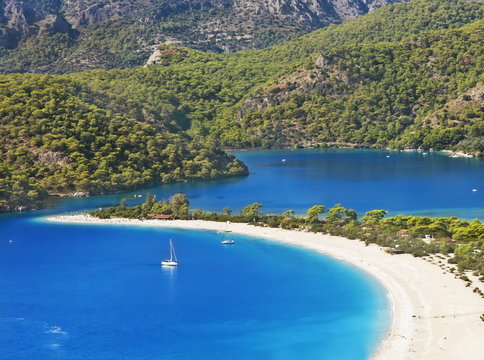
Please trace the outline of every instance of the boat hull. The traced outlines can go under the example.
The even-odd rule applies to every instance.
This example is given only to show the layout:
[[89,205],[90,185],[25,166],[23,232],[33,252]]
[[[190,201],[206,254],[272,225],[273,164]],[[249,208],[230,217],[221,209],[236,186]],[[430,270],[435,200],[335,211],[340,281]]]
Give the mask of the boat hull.
[[173,261],[167,260],[165,261],[161,261],[161,266],[177,266],[178,264],[178,263]]

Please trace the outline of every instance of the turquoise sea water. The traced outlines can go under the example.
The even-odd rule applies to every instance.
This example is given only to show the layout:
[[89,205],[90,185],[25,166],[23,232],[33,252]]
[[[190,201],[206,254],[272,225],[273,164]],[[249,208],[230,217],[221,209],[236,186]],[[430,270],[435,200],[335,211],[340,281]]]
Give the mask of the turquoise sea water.
[[[30,220],[22,223],[26,230],[20,233],[12,227],[2,234],[15,240],[11,243],[4,241],[0,242],[0,315],[0,347],[3,359],[294,359],[334,359],[336,353],[339,359],[365,359],[377,345],[388,324],[388,305],[381,287],[371,278],[350,266],[305,250],[235,235],[236,245],[223,247],[220,243],[223,235],[211,232],[87,225],[61,225]],[[176,269],[161,268],[158,262],[168,254],[168,238],[173,238],[180,264]]]
[[[377,346],[389,324],[390,312],[384,289],[372,278],[349,265],[303,249],[236,235],[236,245],[227,247],[220,246],[221,235],[213,232],[90,225],[59,224],[43,222],[42,216],[115,204],[130,193],[79,199],[61,199],[51,209],[21,214],[0,215],[0,359],[277,359],[367,359]],[[404,153],[364,150],[304,150],[300,151],[249,152],[237,154],[249,165],[251,175],[243,178],[171,185],[148,190],[161,198],[182,191],[191,199],[192,206],[219,211],[227,205],[236,211],[252,201],[260,201],[269,213],[290,209],[301,212],[316,202],[330,206],[338,201],[359,211],[376,208],[434,215],[455,215],[468,218],[483,217],[484,163],[476,159],[455,159],[437,154]],[[160,268],[159,261],[168,255],[168,238],[173,238],[181,265],[170,270]]]

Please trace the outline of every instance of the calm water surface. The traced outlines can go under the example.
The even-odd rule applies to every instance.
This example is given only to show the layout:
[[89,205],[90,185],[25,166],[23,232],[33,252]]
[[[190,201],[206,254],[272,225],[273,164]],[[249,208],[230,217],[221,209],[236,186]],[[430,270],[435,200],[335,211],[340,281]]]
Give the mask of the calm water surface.
[[[42,216],[115,204],[123,197],[134,199],[132,193],[80,199],[59,200],[52,209],[35,212],[0,216],[0,359],[278,359],[366,359],[377,346],[389,324],[389,308],[384,291],[374,279],[348,265],[305,250],[242,236],[236,236],[236,245],[227,247],[220,246],[221,235],[211,232],[106,226],[53,224],[42,221]],[[300,150],[237,153],[249,166],[252,175],[243,178],[164,186],[148,190],[162,199],[176,192],[186,192],[193,206],[217,211],[227,206],[237,210],[254,200],[263,203],[266,211],[276,213],[290,208],[302,213],[311,205],[318,203],[330,206],[338,202],[361,211],[375,208],[432,215],[455,215],[467,218],[483,217],[484,165],[482,160],[449,158],[443,155],[360,150]],[[159,261],[168,254],[168,238],[173,238],[181,266],[170,270],[160,268]]]
[[[222,235],[217,233],[120,226],[72,225],[46,223],[34,219],[11,222],[2,228],[0,247],[0,347],[2,360],[61,359],[315,359],[355,359],[366,359],[375,348],[388,326],[389,316],[387,300],[381,287],[372,278],[350,266],[305,250],[233,234],[237,244],[223,247],[220,243]],[[161,268],[158,262],[168,254],[168,238],[173,238],[180,266],[174,269]]]
[[386,209],[392,214],[409,213],[430,216],[455,216],[467,219],[484,218],[484,159],[468,158],[454,158],[438,153],[399,152],[370,150],[315,149],[311,150],[295,150],[239,152],[235,154],[249,166],[250,175],[246,177],[214,181],[207,181],[168,185],[133,193],[102,196],[86,199],[68,199],[57,202],[57,211],[88,209],[98,206],[117,204],[126,196],[134,201],[133,194],[150,192],[161,198],[166,198],[177,192],[185,192],[190,199],[192,207],[220,211],[226,206],[238,211],[250,202],[260,202],[267,213],[279,213],[290,208],[301,214],[314,204],[322,204],[328,207],[340,203],[361,213],[374,209]]

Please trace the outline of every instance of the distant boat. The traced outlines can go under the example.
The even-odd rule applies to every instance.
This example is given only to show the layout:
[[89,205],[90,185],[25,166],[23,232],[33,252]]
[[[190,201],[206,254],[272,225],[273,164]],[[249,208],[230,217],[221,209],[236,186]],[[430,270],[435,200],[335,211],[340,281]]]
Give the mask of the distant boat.
[[479,189],[474,189],[476,188],[472,189],[472,192],[477,192],[478,190]]
[[228,228],[230,224],[230,221],[227,221],[226,224],[225,230],[221,231],[221,232],[226,233],[231,233],[232,231]]
[[[221,244],[227,245],[230,244],[235,244],[235,241],[231,239],[226,239],[225,237],[225,239],[221,241]],[[226,227],[224,231],[222,232],[226,233],[230,233],[232,231],[228,229],[228,228],[230,224],[230,221],[227,221],[226,223]]]
[[282,162],[286,162],[286,159],[284,158],[283,157]]
[[161,265],[164,266],[177,266],[178,264],[174,248],[172,242],[171,238],[170,241],[170,258],[165,260],[161,261]]

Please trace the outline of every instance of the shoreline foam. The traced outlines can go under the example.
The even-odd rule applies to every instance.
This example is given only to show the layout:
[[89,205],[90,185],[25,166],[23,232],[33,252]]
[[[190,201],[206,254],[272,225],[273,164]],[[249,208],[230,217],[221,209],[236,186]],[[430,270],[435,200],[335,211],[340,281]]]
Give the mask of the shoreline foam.
[[363,242],[334,236],[273,228],[258,227],[246,224],[217,222],[194,220],[170,220],[98,219],[85,215],[49,216],[48,221],[85,224],[108,224],[130,226],[152,226],[221,231],[228,230],[233,232],[298,246],[313,250],[352,264],[364,270],[379,280],[386,289],[390,299],[392,310],[392,323],[388,333],[372,359],[406,359],[447,360],[464,358],[468,360],[481,359],[484,352],[484,322],[479,319],[484,310],[484,300],[472,292],[472,288],[466,288],[463,281],[458,279],[436,266],[407,254],[393,256],[386,253],[377,245],[366,246]]

